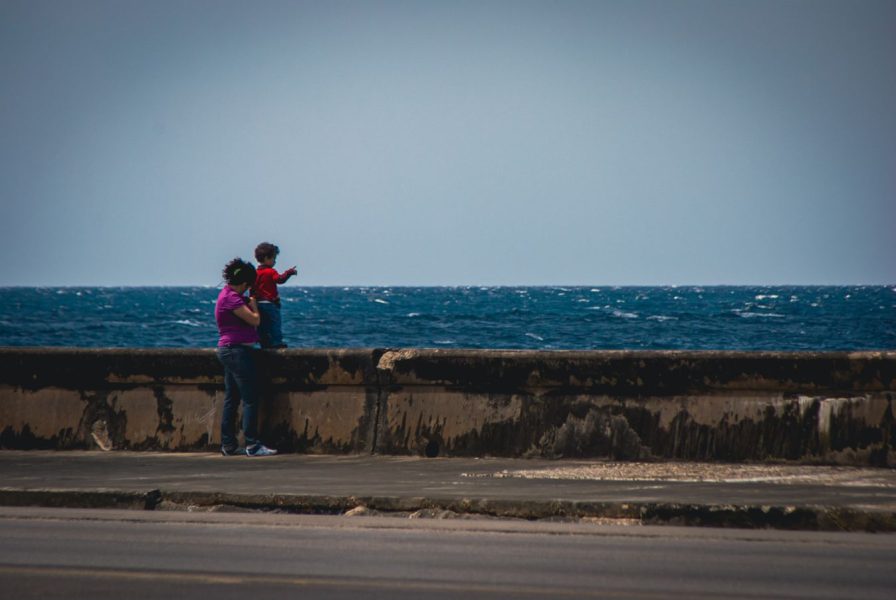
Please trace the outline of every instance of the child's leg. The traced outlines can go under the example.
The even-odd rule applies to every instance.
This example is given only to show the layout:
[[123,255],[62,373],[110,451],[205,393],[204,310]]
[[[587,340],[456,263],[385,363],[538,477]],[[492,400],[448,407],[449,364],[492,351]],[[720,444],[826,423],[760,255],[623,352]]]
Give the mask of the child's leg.
[[270,335],[272,346],[283,346],[282,326],[281,309],[280,305],[274,304],[270,316]]
[[275,311],[276,305],[266,302],[259,302],[258,307],[260,318],[260,323],[257,329],[259,337],[261,348],[269,348],[276,345],[272,338],[272,332],[273,322],[275,318],[279,317],[279,310]]

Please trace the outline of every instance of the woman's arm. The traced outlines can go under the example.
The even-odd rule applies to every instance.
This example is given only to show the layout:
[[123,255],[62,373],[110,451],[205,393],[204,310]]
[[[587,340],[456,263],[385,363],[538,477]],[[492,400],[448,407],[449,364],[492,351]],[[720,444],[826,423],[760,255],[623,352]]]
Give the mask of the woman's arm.
[[249,297],[249,304],[234,309],[234,314],[253,327],[257,327],[260,322],[260,314],[259,314],[256,301],[254,297]]

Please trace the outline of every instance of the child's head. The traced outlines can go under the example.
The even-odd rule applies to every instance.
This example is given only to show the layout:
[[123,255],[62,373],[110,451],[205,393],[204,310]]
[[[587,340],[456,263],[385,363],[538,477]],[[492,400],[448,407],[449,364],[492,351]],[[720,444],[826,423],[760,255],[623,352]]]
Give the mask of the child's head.
[[257,273],[255,267],[251,264],[239,258],[233,258],[225,267],[222,273],[225,281],[231,285],[237,286],[245,284],[252,286],[255,282]]
[[256,261],[260,264],[268,263],[272,265],[276,262],[276,258],[280,251],[277,246],[268,242],[263,242],[256,247],[255,254]]

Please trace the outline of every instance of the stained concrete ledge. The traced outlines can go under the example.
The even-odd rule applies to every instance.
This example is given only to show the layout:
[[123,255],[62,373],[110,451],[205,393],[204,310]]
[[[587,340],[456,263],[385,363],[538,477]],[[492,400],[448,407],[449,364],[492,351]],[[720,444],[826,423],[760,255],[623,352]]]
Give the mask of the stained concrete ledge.
[[[822,353],[749,352],[531,351],[394,349],[310,349],[258,352],[263,399],[261,422],[263,439],[285,452],[402,454],[452,456],[601,457],[629,460],[662,459],[745,461],[791,461],[896,466],[893,396],[896,391],[896,352]],[[207,450],[217,445],[224,382],[213,349],[152,349],[0,348],[0,448]]]

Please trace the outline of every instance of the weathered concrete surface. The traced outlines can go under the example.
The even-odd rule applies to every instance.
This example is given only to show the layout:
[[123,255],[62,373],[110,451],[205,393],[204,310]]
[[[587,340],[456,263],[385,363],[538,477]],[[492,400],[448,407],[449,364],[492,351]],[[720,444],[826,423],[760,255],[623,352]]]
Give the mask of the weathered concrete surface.
[[365,455],[288,455],[259,459],[203,453],[0,451],[0,505],[187,510],[283,510],[293,512],[339,514],[390,514],[409,517],[468,515],[532,519],[622,519],[643,523],[828,530],[896,531],[896,469],[789,465],[724,465],[701,463],[644,464],[573,460],[560,462],[542,459],[389,457]]
[[[258,353],[264,397],[260,423],[264,439],[282,450],[317,453],[365,452],[461,456],[593,457],[743,461],[780,460],[896,466],[893,396],[896,392],[896,352],[830,353],[650,352],[619,351],[579,352],[357,349],[353,350],[292,350]],[[216,446],[223,393],[221,370],[212,350],[106,350],[3,347],[0,351],[0,448],[87,448],[201,450]]]
[[[27,348],[0,348],[0,448],[69,448],[204,450],[220,444],[219,422],[223,401],[223,372],[213,350],[182,350]],[[299,353],[259,353],[260,379],[263,383],[260,419],[266,437],[276,439],[280,449],[311,452],[351,452],[371,450],[377,395],[372,354],[368,351],[335,350],[325,351],[310,350]]]
[[568,457],[607,456],[619,459],[678,458],[705,460],[811,460],[848,464],[896,465],[896,430],[893,426],[893,393],[896,386],[896,353],[595,352],[467,351],[407,349],[385,352],[377,364],[386,398],[381,407],[376,450],[385,453],[399,453]]

